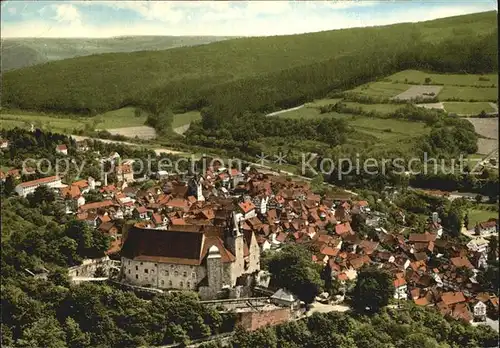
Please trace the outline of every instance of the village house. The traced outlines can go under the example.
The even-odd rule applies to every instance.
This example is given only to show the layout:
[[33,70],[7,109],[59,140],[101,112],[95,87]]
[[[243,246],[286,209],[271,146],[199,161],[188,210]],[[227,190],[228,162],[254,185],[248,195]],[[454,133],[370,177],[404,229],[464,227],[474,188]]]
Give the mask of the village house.
[[496,220],[490,220],[488,221],[479,223],[476,225],[474,230],[477,235],[486,235],[493,234],[498,232],[498,221]]
[[0,149],[7,149],[9,146],[9,141],[6,139],[0,139]]
[[131,164],[123,164],[115,167],[115,173],[117,177],[118,181],[122,181],[127,183],[131,183],[134,182],[134,177],[132,168]]
[[68,150],[66,145],[64,144],[60,144],[62,145],[57,145],[56,148],[56,153],[62,154],[64,155],[68,155]]

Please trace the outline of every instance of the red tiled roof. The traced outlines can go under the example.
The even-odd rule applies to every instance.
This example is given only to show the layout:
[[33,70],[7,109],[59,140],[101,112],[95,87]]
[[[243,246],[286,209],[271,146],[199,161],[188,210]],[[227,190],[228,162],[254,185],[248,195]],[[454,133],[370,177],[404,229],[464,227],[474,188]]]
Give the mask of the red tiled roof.
[[79,187],[75,185],[72,185],[61,189],[61,196],[65,198],[66,197],[69,195],[69,197],[73,199],[80,196],[81,194],[80,188]]
[[394,286],[397,288],[406,284],[406,280],[403,278],[398,278],[394,280]]
[[492,228],[492,227],[496,227],[497,223],[495,220],[490,220],[492,221],[488,221],[479,223],[479,227],[483,229]]
[[419,298],[415,300],[414,301],[415,304],[421,306],[425,306],[429,304],[428,299],[427,301],[426,297],[421,297],[423,298]]
[[84,211],[89,210],[96,209],[113,206],[114,205],[113,201],[109,200],[105,200],[107,201],[89,203],[81,206],[80,205],[79,210]]
[[459,257],[455,257],[450,259],[451,263],[456,267],[466,267],[470,269],[473,269],[474,267],[468,259],[467,257],[463,256]]
[[163,221],[162,217],[159,214],[155,213],[152,216],[153,222],[158,223],[156,224],[161,223],[163,222]]
[[436,240],[436,236],[435,234],[431,234],[426,232],[427,233],[411,233],[409,236],[409,241],[412,242],[419,242],[424,243],[433,242]]
[[56,148],[61,151],[66,150],[67,150],[67,146],[64,144],[60,144],[62,145],[57,145],[57,146]]
[[111,221],[111,219],[109,215],[101,215],[97,217],[101,220],[102,224],[103,223]]
[[89,186],[88,181],[86,180],[78,180],[80,181],[76,181],[71,184],[74,185],[80,188],[81,190],[81,188],[85,188]]
[[255,205],[251,202],[242,202],[238,204],[240,205],[239,206],[245,214],[249,212],[254,209],[255,209]]
[[341,235],[345,234],[346,233],[351,233],[352,231],[351,227],[349,222],[344,222],[346,223],[337,224],[335,227],[336,234]]
[[23,187],[24,188],[38,185],[42,185],[54,182],[59,180],[61,179],[57,176],[50,176],[52,177],[48,177],[30,181],[19,184],[19,186]]
[[446,305],[450,305],[462,302],[465,302],[466,300],[462,292],[446,292],[441,295],[441,299]]

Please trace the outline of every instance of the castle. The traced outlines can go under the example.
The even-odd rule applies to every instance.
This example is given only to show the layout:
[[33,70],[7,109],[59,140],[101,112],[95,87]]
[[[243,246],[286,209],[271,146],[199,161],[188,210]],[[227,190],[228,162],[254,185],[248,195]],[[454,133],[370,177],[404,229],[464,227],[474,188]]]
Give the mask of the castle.
[[220,297],[224,290],[234,288],[239,277],[259,271],[260,267],[260,251],[255,234],[251,231],[243,231],[240,227],[243,215],[232,212],[227,212],[218,226],[206,225],[174,225],[167,229],[156,229],[137,224],[129,230],[122,249],[121,277],[124,282],[134,285],[151,287],[168,290],[187,290],[198,291],[201,299],[211,299]]

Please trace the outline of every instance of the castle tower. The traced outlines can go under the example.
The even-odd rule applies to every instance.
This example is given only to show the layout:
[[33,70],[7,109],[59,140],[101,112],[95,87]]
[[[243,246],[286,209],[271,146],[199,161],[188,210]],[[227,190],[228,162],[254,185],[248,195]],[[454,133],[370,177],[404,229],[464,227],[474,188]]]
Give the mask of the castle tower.
[[207,260],[207,267],[208,287],[210,288],[210,292],[215,293],[221,289],[223,285],[223,268],[221,256],[220,252],[217,246],[214,245],[209,248]]
[[235,261],[232,265],[231,272],[231,276],[232,286],[236,285],[236,279],[242,275],[245,271],[244,252],[244,237],[240,229],[240,222],[237,216],[233,211],[232,218],[232,227],[230,224],[226,243],[228,248],[235,257]]

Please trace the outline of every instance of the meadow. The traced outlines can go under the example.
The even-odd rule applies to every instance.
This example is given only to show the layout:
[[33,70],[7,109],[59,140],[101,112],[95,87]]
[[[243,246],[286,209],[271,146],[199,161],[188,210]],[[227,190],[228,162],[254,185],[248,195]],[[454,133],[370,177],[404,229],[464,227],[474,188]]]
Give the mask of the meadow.
[[475,86],[490,87],[494,85],[498,87],[498,74],[486,74],[482,75],[476,74],[438,74],[431,72],[427,72],[416,70],[404,70],[387,77],[386,79],[392,82],[410,84],[422,84],[426,83],[426,79],[430,78],[429,84],[456,86]]
[[485,87],[483,88],[473,87],[451,86],[445,85],[441,91],[438,96],[439,101],[453,101],[457,100],[464,101],[481,101],[496,102],[498,99],[498,88]]
[[495,109],[491,106],[489,102],[443,102],[444,108],[448,113],[454,113],[458,115],[479,115],[483,111],[487,113],[495,112]]
[[499,213],[494,211],[484,209],[480,209],[474,208],[475,209],[471,209],[468,211],[469,223],[469,228],[473,228],[476,224],[477,223],[488,221],[490,218],[494,218],[498,219],[499,217]]

